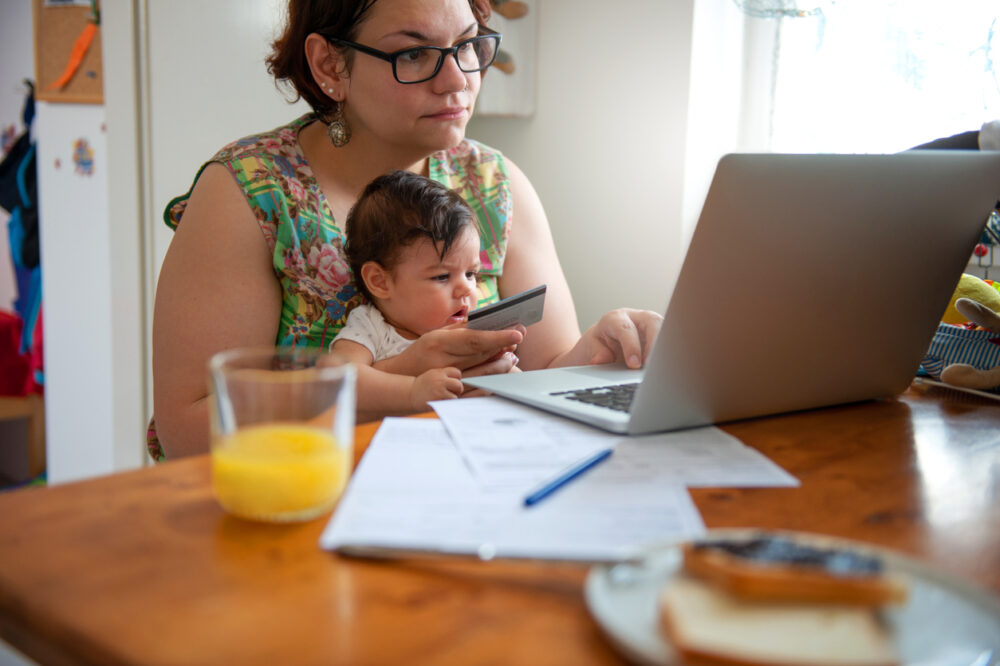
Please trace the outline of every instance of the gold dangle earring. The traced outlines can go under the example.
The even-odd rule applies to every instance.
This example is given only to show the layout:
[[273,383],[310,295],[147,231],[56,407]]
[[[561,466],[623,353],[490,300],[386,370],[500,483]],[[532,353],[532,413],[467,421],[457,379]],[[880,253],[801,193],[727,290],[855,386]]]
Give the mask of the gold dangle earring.
[[[331,115],[324,119],[327,123],[327,134],[333,146],[339,148],[344,146],[350,141],[351,135],[351,131],[343,112],[344,102],[334,100],[335,105],[335,109]],[[330,87],[325,87],[326,92],[332,97],[334,90]]]

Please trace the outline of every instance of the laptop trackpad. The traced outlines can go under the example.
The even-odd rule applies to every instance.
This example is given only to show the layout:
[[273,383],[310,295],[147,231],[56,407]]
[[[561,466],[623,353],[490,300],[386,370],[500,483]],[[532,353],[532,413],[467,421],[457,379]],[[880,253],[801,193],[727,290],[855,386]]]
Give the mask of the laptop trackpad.
[[568,367],[563,369],[563,371],[594,379],[599,382],[615,383],[636,382],[641,381],[644,373],[644,369],[630,369],[623,363],[614,364]]

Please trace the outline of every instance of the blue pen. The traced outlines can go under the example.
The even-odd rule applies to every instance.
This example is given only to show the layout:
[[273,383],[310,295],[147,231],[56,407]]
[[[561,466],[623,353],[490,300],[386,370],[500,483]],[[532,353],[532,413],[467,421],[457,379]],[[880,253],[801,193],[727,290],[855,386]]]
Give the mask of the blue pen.
[[611,456],[613,448],[602,450],[567,469],[555,478],[547,482],[524,498],[524,506],[531,506],[537,503],[585,472]]

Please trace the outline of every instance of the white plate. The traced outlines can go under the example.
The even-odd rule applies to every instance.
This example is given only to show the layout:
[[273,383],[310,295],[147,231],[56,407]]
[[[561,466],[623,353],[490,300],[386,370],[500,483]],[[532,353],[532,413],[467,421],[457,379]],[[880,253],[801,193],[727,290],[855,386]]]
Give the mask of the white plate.
[[[888,610],[886,614],[902,663],[912,666],[995,666],[1000,664],[1000,600],[975,589],[968,584],[897,554],[855,542],[809,534],[755,530],[710,530],[704,538],[750,538],[765,535],[794,535],[822,546],[844,548],[879,556],[889,570],[905,574],[909,580],[909,600],[901,608]],[[651,549],[634,563],[595,566],[588,574],[585,587],[586,603],[590,612],[614,645],[631,661],[659,666],[679,666],[681,662],[659,629],[657,599],[659,591],[681,566],[681,555],[677,544]]]

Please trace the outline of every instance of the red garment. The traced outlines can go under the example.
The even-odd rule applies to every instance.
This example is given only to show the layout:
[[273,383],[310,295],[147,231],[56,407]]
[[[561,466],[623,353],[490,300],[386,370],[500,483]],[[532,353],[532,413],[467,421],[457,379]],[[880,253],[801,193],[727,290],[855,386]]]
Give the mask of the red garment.
[[31,376],[30,360],[28,355],[19,352],[23,322],[17,314],[0,309],[0,395],[7,396],[24,396],[31,392],[41,390],[36,388]]

